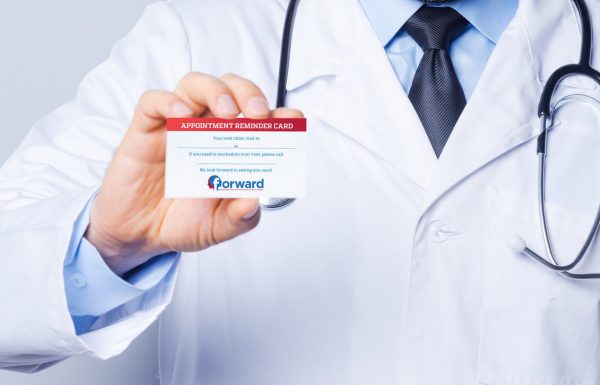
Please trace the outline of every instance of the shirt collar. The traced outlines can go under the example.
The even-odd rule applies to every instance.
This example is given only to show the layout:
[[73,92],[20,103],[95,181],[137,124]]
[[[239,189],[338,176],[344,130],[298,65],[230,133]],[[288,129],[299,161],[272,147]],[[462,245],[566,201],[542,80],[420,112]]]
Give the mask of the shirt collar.
[[[464,16],[470,23],[495,44],[504,30],[515,15],[519,0],[457,0],[442,5],[452,7]],[[423,4],[422,0],[359,0],[366,14],[383,45],[387,46],[404,24]]]

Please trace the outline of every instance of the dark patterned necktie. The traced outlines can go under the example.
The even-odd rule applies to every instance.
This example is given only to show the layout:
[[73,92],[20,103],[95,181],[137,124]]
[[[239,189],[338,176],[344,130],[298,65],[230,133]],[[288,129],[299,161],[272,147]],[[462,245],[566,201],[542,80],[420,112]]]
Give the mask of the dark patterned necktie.
[[439,157],[456,123],[466,104],[465,95],[459,82],[448,52],[450,42],[461,34],[470,23],[453,8],[445,7],[431,7],[423,6],[408,20],[404,26],[405,31],[418,43],[425,53],[418,67],[409,92],[409,97],[424,127],[437,157]]

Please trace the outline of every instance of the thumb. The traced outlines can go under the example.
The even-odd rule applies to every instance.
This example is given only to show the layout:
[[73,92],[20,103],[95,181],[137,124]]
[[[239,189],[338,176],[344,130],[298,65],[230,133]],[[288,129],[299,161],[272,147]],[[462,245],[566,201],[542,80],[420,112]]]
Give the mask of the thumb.
[[215,242],[220,243],[226,241],[251,230],[256,227],[260,220],[261,213],[258,199],[224,199],[215,214],[214,221],[213,235]]

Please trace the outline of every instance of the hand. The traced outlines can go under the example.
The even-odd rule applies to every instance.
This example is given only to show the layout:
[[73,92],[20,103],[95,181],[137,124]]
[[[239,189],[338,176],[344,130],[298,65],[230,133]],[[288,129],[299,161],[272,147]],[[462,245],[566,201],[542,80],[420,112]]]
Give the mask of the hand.
[[286,109],[269,110],[265,97],[258,87],[250,81],[231,74],[218,78],[198,73],[191,73],[182,80],[174,92],[149,91],[141,98],[132,122],[110,164],[99,192],[92,204],[89,227],[84,235],[98,250],[108,265],[116,274],[121,275],[158,255],[171,251],[197,251],[233,238],[254,228],[260,220],[260,210],[257,199],[169,199],[164,197],[166,118],[200,116],[205,117],[234,118],[241,112],[248,118],[284,117],[289,118],[302,117],[302,113],[296,110]]

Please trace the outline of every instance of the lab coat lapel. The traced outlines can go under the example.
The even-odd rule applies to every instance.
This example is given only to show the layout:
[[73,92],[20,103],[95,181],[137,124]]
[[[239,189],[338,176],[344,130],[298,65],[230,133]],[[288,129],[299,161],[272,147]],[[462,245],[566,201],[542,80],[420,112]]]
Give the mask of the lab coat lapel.
[[516,147],[536,137],[541,130],[537,116],[537,106],[544,80],[560,65],[575,61],[579,36],[576,23],[569,5],[570,0],[522,0],[516,16],[502,35],[474,92],[449,139],[427,189],[424,209],[428,208],[447,191],[473,172]]
[[380,41],[373,30],[360,5],[356,0],[303,0],[298,11],[296,34],[293,41],[288,88],[291,92],[319,76],[330,75],[336,76],[316,103],[312,116],[345,134],[396,169],[423,189],[427,184],[437,160],[415,111],[397,78]]

